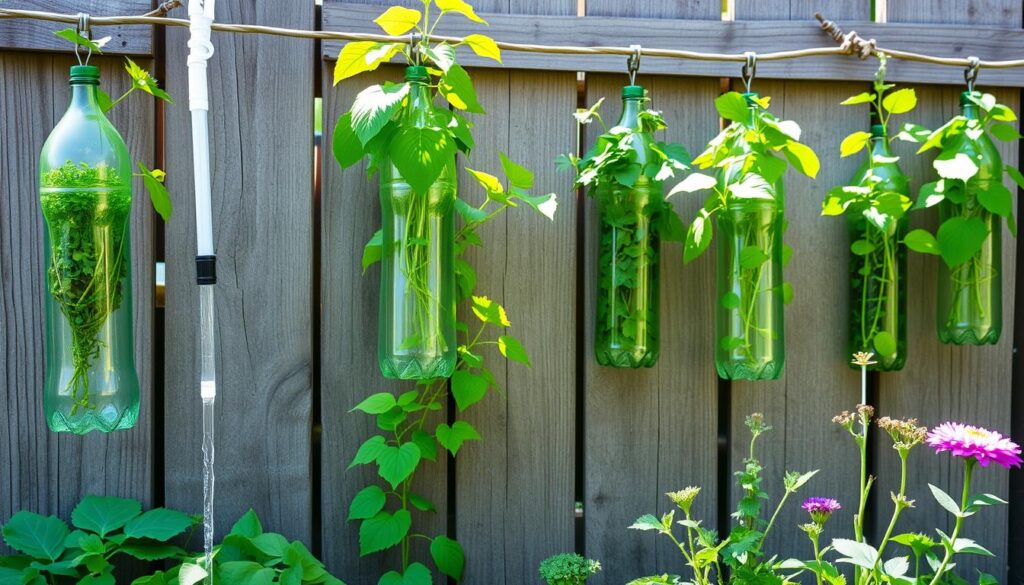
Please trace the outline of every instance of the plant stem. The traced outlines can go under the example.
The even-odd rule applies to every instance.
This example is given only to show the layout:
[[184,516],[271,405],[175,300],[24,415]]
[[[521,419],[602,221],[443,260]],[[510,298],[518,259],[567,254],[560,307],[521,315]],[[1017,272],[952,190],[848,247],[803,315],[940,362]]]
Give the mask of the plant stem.
[[[945,571],[950,561],[955,553],[953,548],[961,530],[964,518],[963,515],[958,515],[955,522],[954,529],[950,537],[950,541],[945,547],[945,554],[941,563],[929,585],[937,585]],[[963,488],[960,507],[961,511],[966,509],[969,499],[969,490],[973,468],[976,461],[972,458],[965,460]]]

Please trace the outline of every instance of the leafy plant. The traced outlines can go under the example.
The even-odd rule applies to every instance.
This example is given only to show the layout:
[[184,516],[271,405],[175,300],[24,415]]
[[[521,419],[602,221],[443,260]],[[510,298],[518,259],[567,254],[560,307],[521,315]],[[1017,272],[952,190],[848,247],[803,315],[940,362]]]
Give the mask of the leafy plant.
[[780,247],[784,228],[782,178],[789,165],[813,179],[821,166],[814,152],[800,141],[801,130],[795,122],[779,120],[768,112],[770,97],[730,92],[717,97],[715,104],[720,115],[731,122],[692,163],[701,169],[715,169],[717,177],[695,172],[690,174],[667,194],[710,192],[688,230],[684,250],[684,261],[689,262],[700,256],[710,245],[713,233],[712,218],[716,219],[727,247],[718,256],[729,261],[730,267],[720,267],[720,280],[728,285],[719,287],[718,303],[730,325],[719,329],[718,350],[740,375],[730,377],[777,377],[782,366],[762,348],[770,348],[782,332],[777,330],[775,311],[757,309],[766,294],[779,293],[787,302],[792,295],[791,286],[781,281],[781,267],[788,261],[791,251]]
[[[56,516],[44,516],[26,511],[17,512],[2,528],[3,541],[21,555],[0,557],[0,585],[114,585],[115,561],[134,559],[148,563],[174,563],[171,567],[133,580],[132,585],[196,585],[207,577],[202,555],[196,556],[174,542],[183,540],[186,547],[202,518],[160,507],[142,513],[142,505],[136,500],[113,497],[86,496],[71,514],[72,528]],[[251,510],[237,522],[221,544],[214,549],[214,582],[224,585],[317,584],[344,585],[341,581],[328,574],[321,563],[298,541],[290,542],[280,534],[264,532],[257,515]]]
[[[692,515],[692,506],[700,491],[700,487],[690,487],[666,494],[677,508],[659,518],[649,514],[640,517],[630,528],[645,531],[654,531],[670,539],[679,550],[691,572],[692,580],[685,580],[677,575],[658,575],[645,577],[631,581],[629,585],[683,584],[689,582],[697,585],[766,583],[782,583],[779,570],[774,561],[766,555],[763,549],[766,540],[788,498],[806,484],[818,471],[805,473],[787,472],[784,478],[784,492],[768,521],[764,519],[762,505],[770,497],[761,487],[763,469],[755,450],[758,439],[772,429],[760,414],[754,413],[746,418],[745,422],[751,434],[749,454],[744,460],[744,468],[735,473],[737,485],[742,496],[732,517],[735,523],[728,537],[720,539],[717,531],[706,528]],[[676,523],[686,529],[679,538],[675,533]],[[680,510],[685,518],[676,522],[676,514]],[[727,574],[723,569],[723,565],[731,569]]]
[[540,564],[539,573],[548,585],[584,585],[587,579],[601,570],[600,563],[574,553],[564,553],[549,557]]
[[[504,306],[476,291],[476,272],[462,256],[471,247],[484,245],[477,231],[482,225],[522,203],[551,219],[558,204],[554,194],[531,196],[535,174],[499,152],[507,185],[492,173],[466,168],[487,195],[477,206],[458,198],[453,203],[462,222],[454,238],[457,299],[468,302],[476,324],[458,322],[457,362],[450,378],[423,380],[412,391],[376,393],[366,398],[353,409],[374,417],[381,432],[367,439],[358,449],[350,466],[374,465],[384,484],[367,486],[356,494],[349,508],[348,520],[359,523],[360,556],[364,556],[396,548],[400,551],[400,566],[381,575],[380,585],[421,585],[432,583],[430,568],[414,559],[416,542],[425,545],[439,572],[459,581],[466,562],[461,544],[444,534],[428,535],[415,530],[414,515],[436,513],[435,505],[414,490],[415,473],[423,463],[445,455],[438,446],[455,457],[465,443],[481,439],[479,431],[466,420],[439,421],[450,392],[459,415],[499,386],[480,350],[492,345],[508,360],[530,366],[530,358],[519,340],[504,332],[511,324]],[[470,121],[457,111],[434,108],[429,120],[412,128],[403,126],[403,113],[409,106],[409,83],[371,86],[359,93],[351,110],[340,118],[334,133],[333,154],[344,169],[367,157],[369,175],[392,163],[415,192],[422,192],[440,176],[454,152],[468,153],[473,146]],[[420,36],[413,44],[361,42],[348,43],[341,51],[335,71],[335,83],[365,71],[371,71],[401,52],[411,64],[427,64],[433,98],[443,98],[457,110],[483,114],[470,78],[456,60],[456,46],[445,42],[433,43],[431,35],[439,20],[448,13],[457,13],[473,21],[484,23],[471,6],[461,0],[425,0],[423,11],[391,6],[376,21],[388,34],[399,35],[415,30]],[[379,261],[389,249],[378,230],[363,249],[363,270]],[[500,53],[491,38],[472,34],[462,41],[476,53],[500,62]],[[431,20],[432,9],[440,12]]]
[[842,105],[870,104],[873,120],[882,133],[878,135],[862,131],[853,132],[842,140],[839,151],[844,158],[868,149],[865,162],[857,172],[851,184],[832,188],[824,200],[822,214],[830,216],[846,215],[850,218],[851,240],[850,278],[853,287],[851,291],[851,344],[854,351],[874,351],[885,371],[902,367],[900,356],[900,318],[900,295],[905,293],[905,252],[901,241],[906,232],[907,212],[912,204],[908,196],[908,181],[897,164],[899,157],[892,155],[888,146],[896,139],[916,141],[930,132],[914,124],[905,124],[900,132],[891,138],[886,131],[891,117],[911,112],[918,103],[914,89],[894,89],[896,85],[885,83],[886,57],[880,53],[880,65],[874,81],[874,91],[861,93],[843,101]]
[[[578,160],[573,154],[559,156],[559,165],[576,171],[576,187],[586,187],[588,194],[597,201],[600,219],[598,260],[600,266],[597,297],[596,344],[599,364],[623,367],[651,366],[657,357],[658,329],[658,267],[661,240],[682,242],[684,234],[682,224],[673,208],[664,200],[661,183],[688,169],[689,155],[681,145],[655,141],[652,134],[668,128],[660,112],[626,104],[621,121],[609,129],[598,112],[603,99],[588,109],[582,109],[574,115],[580,125],[596,120],[604,130],[588,153]],[[649,101],[645,95],[641,103]]]

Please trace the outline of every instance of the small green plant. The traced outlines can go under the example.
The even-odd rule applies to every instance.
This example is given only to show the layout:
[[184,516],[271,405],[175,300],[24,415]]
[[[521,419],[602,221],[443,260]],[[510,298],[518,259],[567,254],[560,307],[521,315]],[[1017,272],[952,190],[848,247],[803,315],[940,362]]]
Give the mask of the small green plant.
[[579,554],[571,553],[565,553],[552,556],[541,562],[539,569],[540,575],[546,581],[547,585],[584,585],[589,578],[601,570],[601,566],[598,561],[587,559]]
[[[0,557],[0,585],[115,585],[115,562],[132,559],[146,563],[173,563],[170,567],[133,580],[131,585],[196,585],[207,577],[202,555],[192,554],[185,549],[203,518],[160,507],[143,513],[141,504],[135,500],[113,497],[86,496],[72,511],[70,527],[57,516],[44,516],[27,511],[19,511],[0,529],[5,543],[20,554]],[[246,585],[274,583],[344,585],[341,581],[328,574],[321,563],[298,541],[290,542],[280,534],[264,532],[256,514],[250,510],[237,522],[221,544],[214,548],[214,582],[223,585]]]

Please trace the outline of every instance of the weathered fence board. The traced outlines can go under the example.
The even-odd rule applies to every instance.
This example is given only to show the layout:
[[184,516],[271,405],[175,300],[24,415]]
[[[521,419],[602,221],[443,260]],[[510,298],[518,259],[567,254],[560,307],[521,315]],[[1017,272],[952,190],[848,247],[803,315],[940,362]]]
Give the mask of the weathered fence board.
[[[43,415],[44,343],[44,295],[48,294],[45,285],[42,220],[38,202],[38,158],[43,142],[69,105],[68,69],[75,60],[69,56],[28,55],[5,52],[0,53],[0,86],[8,90],[0,94],[0,110],[6,122],[0,132],[0,346],[0,380],[4,381],[5,391],[0,393],[0,410],[5,416],[0,435],[0,464],[4,479],[0,488],[0,523],[22,508],[66,517],[81,497],[91,494],[116,495],[151,502],[154,471],[152,463],[152,429],[154,409],[152,402],[153,315],[152,212],[140,180],[133,181],[134,206],[132,216],[132,262],[136,363],[140,386],[140,417],[135,429],[111,434],[92,433],[83,437],[49,432]],[[151,166],[154,150],[154,107],[151,98],[134,95],[109,113],[134,158]],[[103,87],[114,95],[130,87],[119,58],[93,58],[103,71]],[[147,68],[153,63],[143,60],[140,65]]]
[[[54,36],[53,32],[75,26],[70,24],[28,19],[9,20],[0,17],[0,49],[37,50],[67,52],[70,45],[66,40]],[[72,4],[64,0],[6,0],[0,8],[62,13],[85,13],[95,16],[141,15],[151,10],[154,4],[153,0],[78,0]],[[145,26],[113,25],[93,28],[93,38],[112,37],[104,49],[105,54],[123,54],[135,56],[150,56],[153,52],[153,35],[151,27]]]
[[[313,69],[295,64],[309,62],[309,41],[268,36],[216,35],[216,53],[209,63],[211,107],[210,132],[215,249],[218,255],[218,282],[215,286],[217,318],[218,381],[217,414],[217,521],[222,533],[249,507],[255,508],[270,528],[311,544],[310,432],[312,335],[312,219]],[[202,508],[201,403],[198,392],[197,335],[198,295],[194,268],[195,240],[192,171],[191,123],[187,103],[187,29],[167,30],[168,91],[179,100],[166,114],[168,185],[179,205],[167,229],[167,266],[165,364],[165,469],[167,505],[200,512]],[[218,21],[255,23],[296,28],[313,28],[313,3],[294,3],[290,10],[254,0],[217,3]]]
[[[758,12],[757,21],[715,22],[702,20],[703,4],[684,3],[687,21],[655,17],[657,2],[640,2],[632,14],[589,17],[482,14],[490,23],[489,34],[500,40],[528,44],[625,47],[636,42],[646,47],[737,54],[750,50],[760,53],[832,46],[834,41],[822,32],[814,18],[814,10],[821,10],[848,31],[855,29],[862,38],[875,38],[882,47],[959,58],[975,55],[988,60],[1018,59],[1024,50],[1024,33],[980,23],[972,26],[895,24],[881,25],[868,22],[868,2],[822,3],[807,0],[783,5],[782,15],[769,8]],[[763,79],[839,79],[868,81],[873,78],[876,62],[849,56],[827,56],[760,63],[758,75]],[[506,51],[502,63],[507,68],[601,72],[619,73],[623,56],[595,55],[559,55]],[[371,21],[378,13],[357,4],[332,2],[324,6],[324,29],[331,30],[381,34],[380,29]],[[723,77],[735,75],[736,66],[730,62],[651,58],[647,60],[643,71],[649,74],[689,75]],[[961,83],[963,78],[959,68],[902,61],[890,68],[890,80],[926,83]],[[985,82],[999,86],[1024,86],[1024,69],[1001,69],[985,71]],[[471,22],[454,19],[438,28],[439,34],[461,36],[478,31]],[[336,58],[341,42],[328,40],[323,43],[325,57]],[[467,53],[461,62],[472,65],[490,65],[486,61]],[[841,15],[857,12],[858,16],[845,19]]]

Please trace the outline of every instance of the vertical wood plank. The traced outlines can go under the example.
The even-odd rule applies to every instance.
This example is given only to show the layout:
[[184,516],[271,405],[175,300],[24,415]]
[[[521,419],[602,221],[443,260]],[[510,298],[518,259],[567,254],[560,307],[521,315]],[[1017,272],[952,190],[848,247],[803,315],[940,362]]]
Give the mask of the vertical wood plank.
[[[0,115],[9,122],[0,129],[0,344],[0,377],[7,391],[0,393],[0,405],[6,421],[0,434],[0,465],[5,479],[0,481],[0,524],[21,508],[68,518],[72,508],[84,495],[99,494],[136,498],[148,506],[152,503],[152,361],[153,279],[152,212],[140,180],[133,181],[132,246],[135,360],[140,384],[140,418],[134,429],[107,434],[92,433],[83,437],[49,432],[43,414],[42,388],[44,376],[44,303],[45,285],[42,221],[38,201],[38,156],[43,143],[68,106],[70,95],[67,80],[72,57],[0,53],[0,79],[5,90],[0,97]],[[151,99],[133,95],[108,115],[122,135],[133,158],[152,166],[154,147],[154,107]],[[97,58],[92,61],[102,68],[104,88],[112,94],[123,92],[130,85],[119,58]],[[140,60],[140,67],[152,67],[152,61]]]
[[[771,496],[762,513],[769,516],[783,494],[782,478],[786,471],[824,470],[782,509],[765,548],[782,557],[806,557],[807,547],[802,535],[794,536],[795,526],[808,521],[797,500],[813,495],[839,498],[844,508],[826,530],[826,539],[846,532],[856,507],[859,458],[845,431],[830,421],[833,416],[844,409],[852,409],[860,399],[859,376],[848,367],[845,339],[847,327],[847,261],[849,241],[843,220],[820,217],[821,201],[830,187],[848,182],[859,161],[837,157],[840,138],[867,125],[867,114],[858,115],[838,102],[865,89],[851,83],[755,82],[753,90],[772,97],[771,110],[779,118],[795,120],[803,130],[801,141],[814,149],[823,163],[816,181],[791,170],[785,175],[787,232],[784,241],[793,248],[792,260],[783,272],[794,289],[794,300],[786,309],[786,367],[780,380],[766,383],[738,382],[731,383],[731,469],[741,469],[749,438],[743,419],[752,412],[761,412],[775,429],[760,441],[759,452],[765,471],[762,486]],[[799,0],[752,1],[737,0],[736,20],[779,19],[781,14],[798,21],[806,18],[807,3]],[[869,19],[869,3],[817,2],[815,6],[834,19]],[[731,506],[741,497],[737,487],[730,484]]]
[[[584,199],[586,232],[584,293],[586,297],[584,354],[585,428],[585,544],[588,555],[600,560],[606,568],[594,582],[617,583],[665,571],[677,572],[682,561],[677,550],[650,535],[626,529],[642,513],[665,513],[672,505],[664,494],[693,484],[703,488],[693,513],[709,527],[717,524],[718,385],[713,362],[713,320],[700,317],[702,308],[713,306],[714,261],[710,254],[684,268],[678,244],[663,242],[661,253],[661,357],[653,369],[619,370],[597,366],[593,349],[596,278],[597,216],[595,203],[589,196]],[[683,143],[695,155],[718,130],[718,119],[712,103],[718,92],[718,80],[643,76],[637,81],[648,88],[652,101],[650,107],[662,111],[670,129],[658,139]],[[601,0],[587,2],[588,16],[662,17],[715,20],[720,19],[720,2],[679,3],[663,1],[626,4]],[[628,82],[623,62],[623,76],[587,75],[586,104],[605,98],[602,114],[607,124],[614,124],[621,111],[621,87]],[[701,204],[698,198],[679,197],[671,202],[684,220],[689,222]],[[584,147],[588,149],[602,129],[587,126]]]
[[[311,545],[310,444],[311,372],[311,246],[313,62],[309,41],[262,35],[217,35],[213,39],[217,50],[209,64],[211,111],[209,115],[215,247],[218,257],[218,282],[215,286],[218,358],[216,523],[219,536],[251,506],[260,514],[265,527]],[[167,30],[168,90],[181,101],[166,113],[168,185],[179,201],[174,220],[167,226],[166,353],[165,448],[167,505],[199,512],[202,500],[201,403],[198,394],[197,334],[198,298],[194,267],[195,241],[192,171],[191,121],[187,105],[187,29]],[[268,3],[249,0],[217,3],[217,21],[308,29],[313,27],[313,2],[293,2],[287,11]]]
[[[920,418],[921,423],[930,427],[948,420],[960,421],[1009,432],[1011,424],[1010,380],[1012,373],[1015,273],[1017,241],[1003,228],[1003,331],[998,345],[981,347],[943,345],[937,339],[935,319],[938,258],[910,253],[909,279],[912,302],[908,325],[909,357],[905,371],[880,378],[879,400],[883,415]],[[962,487],[962,466],[946,455],[936,456],[924,449],[911,457],[909,496],[916,500],[916,508],[901,518],[901,531],[931,531],[937,526],[948,532],[952,525],[949,515],[932,499],[926,483],[935,484],[954,494]],[[888,22],[972,23],[1021,28],[1023,4],[1014,0],[956,0],[944,3],[931,0],[905,0],[889,4]],[[972,580],[978,569],[992,574],[1002,582],[1007,574],[1008,509],[994,506],[967,520],[964,536],[977,540],[996,555],[993,559],[970,555],[958,558],[957,574]],[[915,111],[914,119],[929,128],[937,127],[959,112],[959,94],[963,87],[917,87],[921,103]],[[878,502],[898,483],[898,464],[885,439],[878,442],[879,482],[875,489]],[[933,154],[914,157],[912,148],[899,150],[915,190],[934,178]],[[1002,470],[984,469],[975,474],[974,489],[1005,497],[1008,492],[1008,474]],[[938,228],[936,210],[913,214],[912,227]],[[1018,166],[1018,145],[996,141],[1005,164]],[[992,92],[1002,102],[1017,110],[1020,103],[1019,91],[1001,90]],[[887,501],[879,512],[887,520],[891,509]],[[984,72],[978,80],[984,85]]]
[[[467,260],[477,269],[477,290],[506,306],[513,326],[507,332],[523,342],[532,359],[532,368],[506,363],[496,350],[484,353],[503,390],[474,406],[463,416],[482,433],[483,443],[468,445],[455,460],[456,498],[455,533],[467,551],[466,581],[515,584],[535,581],[539,563],[549,555],[574,550],[576,355],[576,204],[570,175],[556,172],[553,158],[575,146],[576,129],[571,115],[576,105],[576,78],[572,73],[486,70],[476,68],[471,74],[487,116],[474,116],[476,148],[461,164],[501,176],[498,151],[537,173],[533,193],[556,192],[560,202],[554,223],[526,208],[513,210],[479,231],[485,248],[467,253]],[[575,1],[492,0],[473,3],[481,12],[568,15],[576,13]],[[475,180],[460,173],[460,196],[475,204],[485,197]],[[476,319],[463,307],[461,318],[470,324]]]

